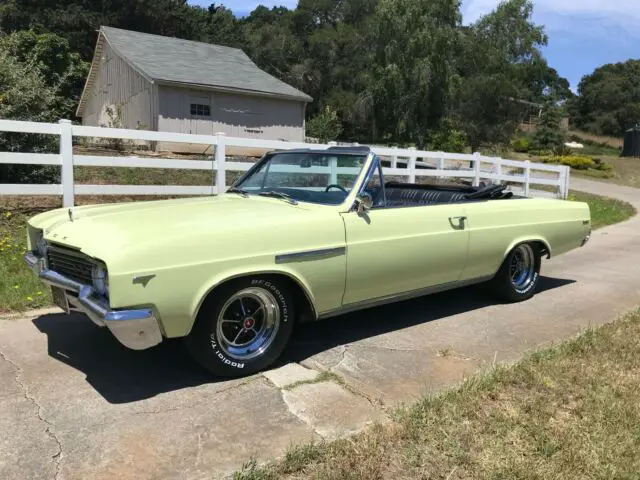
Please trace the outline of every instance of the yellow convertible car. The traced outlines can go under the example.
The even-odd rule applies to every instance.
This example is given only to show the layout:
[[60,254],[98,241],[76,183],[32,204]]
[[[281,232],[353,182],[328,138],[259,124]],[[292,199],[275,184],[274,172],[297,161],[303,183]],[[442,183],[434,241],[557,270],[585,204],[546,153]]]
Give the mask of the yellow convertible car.
[[97,325],[106,326],[123,345],[133,349],[151,348],[167,338],[183,337],[194,358],[216,375],[225,376],[247,375],[268,367],[281,355],[297,322],[318,320],[351,311],[486,281],[505,300],[515,302],[531,298],[538,283],[542,257],[559,255],[586,244],[591,232],[589,207],[585,203],[517,197],[500,185],[481,186],[410,184],[385,180],[384,162],[366,148],[333,147],[326,150],[294,150],[268,153],[222,196],[91,206],[55,210],[32,217],[28,225],[29,250],[24,259],[42,280],[52,286],[54,302],[66,311],[82,311]]

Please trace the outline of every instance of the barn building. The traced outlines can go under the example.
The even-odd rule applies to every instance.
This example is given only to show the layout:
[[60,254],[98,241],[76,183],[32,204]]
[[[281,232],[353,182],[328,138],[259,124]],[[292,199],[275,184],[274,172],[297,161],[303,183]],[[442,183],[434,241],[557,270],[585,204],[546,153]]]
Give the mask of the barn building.
[[[223,132],[230,136],[289,141],[305,141],[305,108],[311,97],[258,68],[242,50],[215,45],[101,26],[91,67],[77,112],[84,126],[113,126],[114,115],[107,112],[118,112],[117,125],[125,128],[197,134],[212,134]],[[176,144],[158,144],[156,148],[180,151],[187,148]],[[190,146],[198,150],[202,146]]]

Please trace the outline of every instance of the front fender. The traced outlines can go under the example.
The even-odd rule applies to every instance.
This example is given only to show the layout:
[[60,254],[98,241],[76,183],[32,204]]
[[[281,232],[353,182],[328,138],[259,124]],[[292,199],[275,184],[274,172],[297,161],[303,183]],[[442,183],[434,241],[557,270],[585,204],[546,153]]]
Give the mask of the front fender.
[[294,282],[301,288],[310,304],[313,311],[313,315],[317,318],[318,314],[315,297],[308,281],[300,272],[297,272],[285,265],[264,265],[246,269],[230,269],[223,272],[219,272],[214,275],[197,290],[191,304],[191,310],[192,326],[195,321],[199,311],[204,301],[210,293],[220,286],[227,282],[240,278],[256,275],[282,275],[287,277]]

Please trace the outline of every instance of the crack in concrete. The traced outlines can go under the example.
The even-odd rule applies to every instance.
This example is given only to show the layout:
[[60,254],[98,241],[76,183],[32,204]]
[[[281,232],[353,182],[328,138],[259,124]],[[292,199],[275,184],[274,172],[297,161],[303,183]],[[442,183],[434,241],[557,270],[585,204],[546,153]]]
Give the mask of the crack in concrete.
[[60,474],[62,458],[63,448],[62,444],[52,429],[54,425],[42,415],[42,407],[38,402],[34,396],[30,395],[27,386],[20,380],[24,372],[22,368],[8,357],[4,352],[0,351],[0,357],[14,368],[16,373],[14,379],[15,381],[22,391],[25,399],[31,403],[36,407],[36,416],[42,423],[46,425],[45,431],[46,435],[56,443],[58,450],[52,457],[55,467],[55,471],[54,480],[58,479]]
[[310,420],[305,418],[299,414],[294,411],[291,407],[291,405],[287,402],[285,394],[286,390],[280,390],[281,395],[283,402],[287,408],[288,411],[298,419],[304,423],[304,424],[308,425],[311,430],[321,438],[323,439],[328,438],[324,435],[318,430],[315,427]]
[[341,359],[334,365],[327,370],[337,376],[340,380],[338,383],[344,388],[351,393],[366,400],[375,410],[382,410],[385,414],[387,410],[383,401],[379,398],[369,395],[361,390],[343,375],[338,374],[335,370],[341,366],[346,361],[349,345],[342,345]]
[[332,371],[342,365],[343,362],[345,361],[347,350],[348,345],[342,345],[341,348],[341,359],[334,365],[330,367],[329,366],[329,371]]

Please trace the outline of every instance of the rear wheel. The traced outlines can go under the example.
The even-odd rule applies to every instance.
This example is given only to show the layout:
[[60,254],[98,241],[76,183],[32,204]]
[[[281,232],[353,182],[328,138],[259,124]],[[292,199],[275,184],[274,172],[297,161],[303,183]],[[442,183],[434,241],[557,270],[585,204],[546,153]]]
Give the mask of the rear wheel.
[[526,300],[533,296],[538,284],[541,265],[541,257],[539,248],[536,244],[528,243],[522,243],[514,248],[507,256],[498,272],[492,282],[496,293],[505,300],[512,302],[518,302]]
[[226,285],[208,297],[200,310],[193,329],[185,341],[188,349],[194,358],[212,373],[227,377],[238,377],[252,374],[268,367],[281,355],[291,335],[294,321],[293,301],[287,285],[278,278],[256,277],[236,280]]

